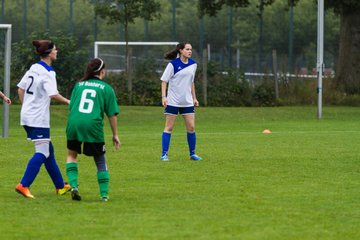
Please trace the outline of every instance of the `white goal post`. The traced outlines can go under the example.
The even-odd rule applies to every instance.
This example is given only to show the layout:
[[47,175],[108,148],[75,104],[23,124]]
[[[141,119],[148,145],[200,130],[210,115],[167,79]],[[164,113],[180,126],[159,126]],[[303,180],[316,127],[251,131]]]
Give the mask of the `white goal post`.
[[[176,45],[180,42],[128,42],[129,47],[130,46],[132,45],[143,46],[152,46],[171,45]],[[94,44],[94,57],[97,58],[98,56],[98,51],[99,45],[121,45],[126,45],[126,42],[122,42],[104,41],[95,41]]]
[[[5,29],[5,45],[4,50],[5,48],[4,59],[4,78],[3,93],[9,97],[10,97],[10,74],[11,52],[11,39],[12,25],[10,24],[0,24],[0,29]],[[2,136],[3,138],[8,137],[9,123],[9,108],[8,104],[4,103],[3,104],[3,115]]]
[[[95,58],[100,57],[103,55],[99,52],[101,52],[99,48],[102,46],[102,50],[103,48],[114,46],[112,51],[111,49],[109,54],[108,52],[107,57],[112,54],[112,57],[116,56],[118,60],[122,58],[123,60],[124,58],[124,53],[120,53],[125,49],[121,48],[127,44],[123,41],[116,42],[118,41],[95,41],[94,44],[94,56]],[[141,42],[143,41],[136,42],[131,41],[127,42],[128,46],[147,47],[151,46],[154,47],[171,46],[175,46],[180,42]],[[111,69],[111,66],[109,66],[108,70],[113,71],[123,71],[117,67],[116,69]],[[116,46],[119,46],[120,48],[116,48]]]

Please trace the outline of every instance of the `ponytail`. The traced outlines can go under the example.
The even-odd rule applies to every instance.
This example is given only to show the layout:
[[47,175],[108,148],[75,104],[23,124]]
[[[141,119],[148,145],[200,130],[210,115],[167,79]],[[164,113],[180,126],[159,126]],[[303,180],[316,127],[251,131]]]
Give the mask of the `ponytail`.
[[186,42],[181,43],[177,44],[175,49],[164,54],[164,58],[168,60],[172,60],[177,58],[180,53],[180,50],[184,49],[186,44],[189,44]]
[[99,75],[101,70],[105,68],[105,64],[103,60],[99,58],[93,58],[88,64],[85,71],[84,76],[79,80],[82,81],[83,81],[94,78],[94,77]]

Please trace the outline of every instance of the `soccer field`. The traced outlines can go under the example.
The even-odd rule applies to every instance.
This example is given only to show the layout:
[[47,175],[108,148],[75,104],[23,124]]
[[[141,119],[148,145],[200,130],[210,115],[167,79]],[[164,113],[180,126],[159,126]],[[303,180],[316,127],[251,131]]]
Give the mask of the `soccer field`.
[[[204,161],[189,162],[185,128],[182,118],[178,117],[172,137],[168,162],[160,162],[161,136],[164,125],[163,109],[159,107],[135,107],[121,106],[118,124],[122,147],[118,152],[112,148],[110,130],[106,120],[107,157],[110,173],[110,202],[102,203],[99,198],[95,164],[92,159],[79,155],[79,187],[83,200],[79,202],[72,201],[70,195],[58,196],[43,166],[31,189],[36,199],[26,199],[13,190],[21,178],[28,160],[33,155],[33,144],[25,139],[25,132],[19,125],[19,105],[10,106],[11,117],[10,121],[9,138],[0,139],[0,172],[1,220],[0,235],[2,239],[160,239],[272,239],[277,240],[302,239],[360,239],[360,149],[360,109],[348,107],[324,107],[322,120],[316,119],[316,107],[238,108],[196,108],[197,153]],[[51,106],[51,133],[58,163],[65,179],[66,140],[65,135],[67,112],[66,106]],[[261,134],[264,129],[272,129],[272,134]]]

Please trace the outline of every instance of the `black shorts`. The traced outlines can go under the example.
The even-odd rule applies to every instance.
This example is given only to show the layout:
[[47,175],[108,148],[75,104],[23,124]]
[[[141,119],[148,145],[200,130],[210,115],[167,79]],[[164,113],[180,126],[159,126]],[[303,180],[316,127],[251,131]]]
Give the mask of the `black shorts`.
[[105,154],[105,143],[103,142],[96,143],[84,142],[80,142],[76,140],[68,140],[67,143],[67,148],[70,150],[75,151],[79,154],[81,154],[82,152],[82,143],[83,145],[83,152],[85,155],[89,156],[93,156],[96,157]]

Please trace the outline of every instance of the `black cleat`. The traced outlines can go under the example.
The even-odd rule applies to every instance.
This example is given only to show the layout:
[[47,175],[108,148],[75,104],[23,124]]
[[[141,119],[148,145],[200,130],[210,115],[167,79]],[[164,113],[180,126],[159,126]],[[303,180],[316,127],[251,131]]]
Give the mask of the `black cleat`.
[[72,200],[80,201],[81,199],[81,197],[77,188],[72,188],[71,190],[71,194]]

